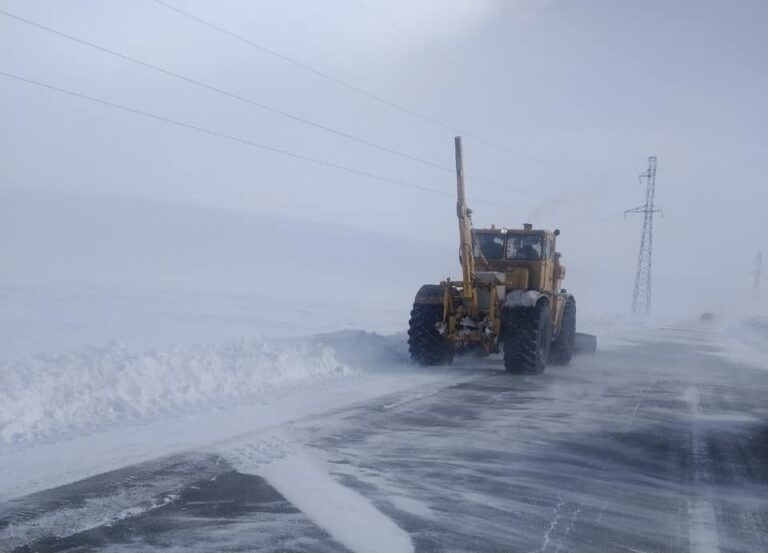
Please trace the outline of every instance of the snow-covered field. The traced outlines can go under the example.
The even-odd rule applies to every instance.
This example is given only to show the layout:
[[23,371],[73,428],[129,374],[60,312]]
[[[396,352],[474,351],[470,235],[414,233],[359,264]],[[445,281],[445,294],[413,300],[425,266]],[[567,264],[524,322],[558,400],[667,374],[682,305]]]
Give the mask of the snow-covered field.
[[[4,344],[0,364],[0,503],[10,507],[32,494],[161,459],[213,454],[243,474],[264,479],[314,524],[350,550],[362,553],[414,552],[412,537],[382,504],[419,519],[432,520],[436,513],[409,489],[387,484],[381,475],[359,474],[361,468],[333,461],[307,445],[307,428],[320,419],[324,433],[334,436],[351,412],[408,412],[408,405],[430,404],[431,399],[483,381],[484,373],[499,378],[499,361],[458,360],[452,367],[422,369],[409,363],[405,334],[408,306],[319,299],[269,297],[251,293],[198,292],[120,287],[46,286],[2,287]],[[697,348],[752,366],[768,367],[765,320],[753,319],[737,323],[692,321],[681,325],[662,320],[637,323],[619,317],[580,317],[580,330],[597,334],[600,350],[619,359],[624,348],[654,349],[665,343]],[[47,536],[68,536],[158,512],[181,499],[166,487],[183,488],[199,477],[187,469],[160,482],[157,495],[150,484],[59,508],[30,522],[24,519],[0,529],[0,544],[19,546]],[[542,377],[515,383],[515,388],[546,386],[551,399],[532,403],[527,413],[551,432],[561,420],[583,432],[606,423],[599,413],[611,403],[578,379],[585,372],[596,371],[587,356],[563,372],[553,368]],[[376,483],[386,499],[373,502],[366,492],[344,482],[359,479]],[[409,431],[430,434],[429,421],[415,421]],[[224,537],[203,532],[198,537],[225,544]],[[569,412],[567,419],[548,414],[555,406]],[[201,474],[218,474],[210,464],[202,463]],[[616,376],[623,369],[613,365],[601,368]],[[271,524],[262,532],[268,537],[277,527]],[[499,421],[509,425],[507,413]],[[698,525],[707,530],[707,518]]]
[[[124,289],[29,288],[7,287],[0,289],[4,307],[2,321],[5,341],[0,360],[0,447],[19,446],[170,417],[245,404],[281,390],[306,388],[376,373],[414,370],[408,363],[404,331],[408,308],[318,300],[314,303],[259,296]],[[638,323],[615,317],[586,317],[580,321],[580,330],[599,335],[599,348],[605,350],[658,339],[658,329],[671,322]],[[746,362],[765,360],[766,327],[764,319],[755,318],[737,323],[688,323],[717,329],[727,355]],[[672,335],[665,330],[665,341]]]
[[[262,428],[276,419],[287,420],[330,405],[348,405],[392,391],[451,382],[462,377],[461,371],[433,369],[425,371],[409,364],[404,333],[376,334],[355,329],[322,334],[241,338],[155,348],[130,348],[115,342],[99,346],[82,347],[58,353],[8,357],[0,363],[0,454],[7,462],[53,448],[70,449],[77,458],[78,443],[120,445],[135,452],[140,459],[217,437],[216,424],[229,426],[226,435]],[[597,333],[603,350],[617,349],[631,344],[676,339],[674,330],[602,319],[587,319],[581,329]],[[717,331],[721,354],[742,362],[766,361],[765,330],[759,320],[755,319]],[[143,428],[155,426],[183,439],[153,444],[143,451],[138,436],[147,436]],[[230,424],[234,420],[261,418],[265,408],[271,415],[252,424]],[[0,497],[4,486],[16,487],[19,483],[14,477],[0,479]],[[313,318],[306,309],[303,320],[308,327]],[[197,426],[204,419],[204,428]]]
[[[27,290],[25,294],[6,288],[5,304],[11,307],[5,335],[16,338],[0,363],[0,446],[20,446],[165,418],[246,404],[285,389],[313,388],[322,384],[375,373],[410,370],[404,329],[407,319],[407,309],[373,309],[368,305],[341,304],[293,305],[287,300],[186,294],[115,293],[58,291],[59,303],[42,301],[45,294],[52,295],[50,290]],[[623,344],[629,330],[615,321],[592,320],[582,325],[601,334],[604,348]],[[59,346],[48,353],[20,353],[40,345],[40,335]],[[62,319],[68,315],[68,305],[80,323],[72,330]],[[355,329],[362,328],[382,329],[382,334]],[[13,315],[14,308],[28,318]],[[128,337],[119,342],[114,336]],[[62,301],[66,292],[69,303]]]
[[[726,494],[712,483],[717,471],[745,471],[758,461],[742,452],[740,439],[759,449],[761,370],[721,359],[741,352],[718,326],[690,322],[661,328],[633,325],[633,333],[614,322],[587,321],[613,341],[596,356],[577,357],[569,367],[551,367],[543,376],[507,376],[496,360],[460,359],[451,367],[424,370],[405,363],[403,338],[351,331],[309,337],[254,340],[272,348],[282,345],[292,364],[310,366],[327,354],[332,366],[345,368],[327,375],[323,369],[298,376],[286,384],[258,383],[241,396],[222,387],[195,403],[184,404],[186,390],[167,388],[179,401],[173,410],[153,410],[150,405],[140,416],[111,419],[101,426],[32,434],[0,446],[0,544],[39,544],[53,535],[74,545],[88,543],[90,533],[129,532],[138,539],[113,538],[117,543],[110,551],[157,550],[156,531],[163,543],[202,552],[246,543],[257,549],[280,550],[282,536],[302,537],[301,551],[339,551],[342,544],[355,553],[404,553],[429,550],[466,551],[486,542],[497,552],[512,543],[527,545],[522,551],[582,545],[569,550],[619,550],[604,544],[617,543],[642,551],[661,551],[657,544],[692,544],[691,551],[705,551],[712,544],[751,544],[763,543],[758,527],[741,528],[742,521],[759,521],[764,502],[746,485],[747,477],[740,478]],[[211,488],[224,495],[225,505],[265,500],[263,488],[250,488],[240,500],[228,478],[245,485],[264,481],[288,506],[264,506],[267,511],[241,515],[218,508],[214,513],[195,518],[198,490]],[[231,350],[230,362],[239,359],[265,374],[281,374],[248,348]],[[680,465],[679,455],[692,455],[695,479],[689,487]],[[218,360],[226,342],[210,345],[206,355]],[[727,463],[716,464],[707,447],[727,453]],[[733,508],[737,522],[725,524],[719,511]],[[211,374],[226,374],[229,365],[210,362]],[[222,504],[222,495],[207,496],[202,505]],[[191,360],[198,347],[180,348]],[[736,508],[730,504],[735,492],[743,499]],[[145,373],[146,385],[155,384],[152,371]],[[648,523],[660,529],[658,535],[647,532]],[[645,522],[637,525],[626,522],[639,517]]]
[[[6,361],[0,365],[0,458],[6,469],[0,477],[0,497],[36,489],[41,485],[62,484],[74,477],[121,466],[129,460],[135,462],[257,430],[333,408],[351,405],[388,393],[425,386],[451,383],[463,377],[460,371],[445,370],[422,371],[408,364],[404,334],[386,336],[358,331],[345,331],[299,338],[252,338],[193,346],[131,352],[117,345],[84,349],[65,354],[28,356]],[[49,462],[52,454],[59,460],[54,465]]]
[[[342,276],[339,266],[361,248],[401,252],[404,265],[426,254],[424,249],[369,231],[191,206],[135,200],[46,195],[17,191],[3,193],[0,203],[0,248],[5,263],[0,278],[0,452],[136,424],[245,405],[287,390],[308,389],[401,367],[404,356],[403,330],[409,308],[408,300],[393,302],[391,296],[409,298],[413,291],[383,285],[391,258],[371,256],[367,265],[351,264]],[[376,287],[377,294],[361,294],[361,287]]]
[[[408,362],[405,332],[414,284],[434,278],[435,258],[451,258],[422,246],[395,244],[387,237],[332,228],[259,221],[218,212],[104,202],[82,205],[71,200],[65,212],[79,214],[78,224],[63,219],[50,203],[31,196],[5,206],[3,224],[30,230],[19,243],[0,239],[14,264],[0,279],[0,503],[169,455],[213,450],[244,473],[261,475],[304,513],[352,551],[412,551],[409,537],[361,494],[341,485],[322,459],[291,437],[291,429],[319,417],[331,425],[360,405],[392,413],[499,370],[499,361],[458,360],[452,367],[422,369]],[[664,320],[633,322],[618,316],[591,317],[588,308],[580,311],[579,330],[598,334],[599,349],[620,356],[622,349],[678,342],[685,347],[712,348],[711,354],[758,367],[768,366],[768,326],[763,319],[712,322]],[[532,413],[547,421],[551,406],[575,402],[568,420],[583,430],[594,406],[584,408],[588,388],[572,380],[573,389],[561,386],[555,369],[544,377],[553,403],[537,403]],[[68,533],[104,524],[103,507],[95,503],[40,522]],[[340,275],[339,267],[363,246],[403,254],[396,260],[383,257],[354,274]],[[164,500],[138,501],[116,497],[109,506],[117,520],[161,507]],[[430,509],[405,493],[390,493],[386,501],[416,517],[431,517]],[[25,540],[47,535],[48,528],[26,524],[24,534],[11,536],[14,526],[0,532],[0,539]],[[252,235],[276,234],[261,253],[243,255]],[[171,235],[173,244],[187,243],[179,251],[147,240],[154,234]],[[415,268],[407,280],[392,284],[391,271],[399,265]],[[307,256],[297,263],[294,253],[299,246]],[[94,223],[103,224],[105,233],[93,233]],[[322,246],[329,242],[340,247],[331,253]],[[362,293],[362,288],[381,290],[381,294]],[[298,472],[305,476],[301,483],[291,477]],[[706,344],[691,336],[706,336]]]

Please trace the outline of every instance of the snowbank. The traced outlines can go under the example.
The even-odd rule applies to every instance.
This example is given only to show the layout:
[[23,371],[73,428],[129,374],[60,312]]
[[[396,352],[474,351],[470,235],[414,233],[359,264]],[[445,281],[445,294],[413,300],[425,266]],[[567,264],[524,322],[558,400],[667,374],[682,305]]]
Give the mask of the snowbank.
[[305,387],[399,364],[406,359],[404,338],[350,331],[307,339],[245,339],[190,347],[134,352],[114,343],[102,348],[90,348],[63,355],[40,355],[0,363],[0,444],[35,441],[58,435],[90,431],[109,426],[139,422],[152,418],[234,404],[256,399],[271,391],[297,386]]
[[724,334],[728,341],[727,355],[730,359],[763,369],[768,368],[768,317],[762,316],[754,316],[729,325],[724,330]]

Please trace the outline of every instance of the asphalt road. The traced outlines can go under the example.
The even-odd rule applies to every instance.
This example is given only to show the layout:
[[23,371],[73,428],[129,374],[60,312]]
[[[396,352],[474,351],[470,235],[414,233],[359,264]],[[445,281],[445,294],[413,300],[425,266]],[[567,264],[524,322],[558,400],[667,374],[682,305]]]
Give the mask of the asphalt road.
[[[652,337],[592,356],[579,357],[568,367],[550,367],[542,376],[515,376],[504,373],[498,360],[462,361],[455,370],[471,373],[465,382],[423,392],[415,391],[381,397],[375,401],[304,420],[221,447],[152,461],[0,504],[0,550],[17,552],[110,551],[216,551],[331,552],[356,550],[311,509],[326,504],[350,530],[371,521],[358,508],[345,508],[345,493],[324,492],[303,502],[285,499],[316,477],[297,469],[290,493],[281,493],[266,469],[262,478],[259,467],[291,458],[299,450],[323,458],[331,484],[354,492],[407,536],[416,552],[768,552],[768,367],[749,367],[723,356],[716,334],[704,327],[665,328]],[[256,452],[254,470],[244,470],[242,451]]]

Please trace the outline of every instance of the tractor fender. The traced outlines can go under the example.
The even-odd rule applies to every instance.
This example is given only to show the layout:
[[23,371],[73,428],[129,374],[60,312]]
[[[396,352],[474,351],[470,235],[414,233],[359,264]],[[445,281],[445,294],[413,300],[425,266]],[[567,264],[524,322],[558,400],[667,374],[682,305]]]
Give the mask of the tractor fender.
[[545,298],[547,302],[548,300],[546,295],[540,292],[532,290],[513,290],[506,295],[504,302],[504,308],[527,307],[533,307],[538,303],[540,299]]
[[414,302],[416,304],[442,304],[444,299],[444,289],[442,285],[435,285],[429,284],[421,286],[416,295]]

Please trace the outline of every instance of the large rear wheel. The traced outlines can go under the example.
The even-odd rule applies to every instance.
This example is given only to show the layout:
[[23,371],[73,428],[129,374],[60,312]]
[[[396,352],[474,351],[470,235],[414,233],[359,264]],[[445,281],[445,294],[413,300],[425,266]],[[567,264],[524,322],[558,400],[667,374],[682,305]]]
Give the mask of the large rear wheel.
[[436,304],[417,304],[413,306],[409,323],[408,337],[409,351],[412,360],[418,364],[424,366],[444,365],[452,362],[455,353],[453,345],[437,330],[437,324],[442,321],[443,309],[442,305]]
[[570,296],[566,301],[563,313],[560,331],[558,335],[552,343],[550,357],[552,363],[560,365],[567,365],[571,360],[574,351],[574,347],[576,332],[576,307],[575,300]]
[[507,311],[505,315],[504,352],[504,360],[505,368],[510,372],[539,374],[543,372],[548,361],[552,332],[552,325],[550,311],[548,303],[541,300],[535,307],[527,308],[514,308]]

